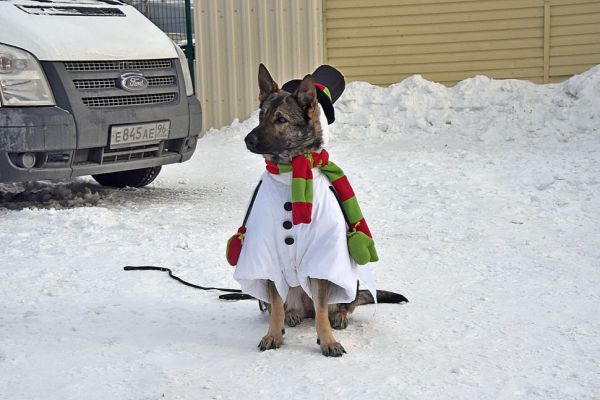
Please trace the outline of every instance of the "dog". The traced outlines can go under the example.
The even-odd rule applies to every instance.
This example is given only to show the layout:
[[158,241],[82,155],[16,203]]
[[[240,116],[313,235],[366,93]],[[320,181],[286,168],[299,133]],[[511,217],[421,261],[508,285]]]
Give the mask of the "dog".
[[[292,164],[292,159],[296,156],[321,150],[323,143],[323,120],[317,100],[317,91],[314,78],[309,74],[302,79],[293,93],[281,90],[264,65],[260,64],[258,73],[259,99],[260,104],[259,123],[244,139],[247,148],[250,152],[262,155],[269,162],[279,164]],[[345,329],[348,325],[348,317],[358,305],[375,303],[372,291],[358,290],[358,280],[355,280],[355,289],[351,301],[344,303],[329,304],[330,295],[337,284],[317,276],[308,276],[308,286],[291,286],[285,299],[282,298],[274,280],[266,280],[266,300],[270,314],[268,331],[257,346],[262,351],[279,348],[283,342],[284,324],[290,327],[298,325],[306,318],[314,318],[317,332],[317,343],[324,356],[341,357],[347,351],[335,338],[332,329]],[[390,292],[377,290],[376,295],[378,302],[401,302],[403,296]],[[235,279],[243,280],[243,275]]]

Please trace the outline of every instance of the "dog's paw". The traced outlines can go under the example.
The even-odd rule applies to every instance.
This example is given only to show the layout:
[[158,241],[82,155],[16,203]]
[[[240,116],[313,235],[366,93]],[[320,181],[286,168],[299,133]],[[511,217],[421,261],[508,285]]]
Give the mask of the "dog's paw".
[[329,314],[329,318],[330,322],[332,328],[337,330],[346,329],[348,325],[348,318],[347,313],[337,311],[339,312],[334,312]]
[[290,327],[294,327],[298,325],[302,322],[303,319],[299,312],[295,310],[287,310],[285,314],[285,321],[286,325]]
[[320,348],[323,355],[327,357],[341,357],[344,353],[345,355],[346,351],[342,345],[338,342],[331,342],[333,343],[325,344],[320,344]]
[[265,335],[260,342],[257,347],[262,351],[280,348],[281,345],[283,340],[282,335]]

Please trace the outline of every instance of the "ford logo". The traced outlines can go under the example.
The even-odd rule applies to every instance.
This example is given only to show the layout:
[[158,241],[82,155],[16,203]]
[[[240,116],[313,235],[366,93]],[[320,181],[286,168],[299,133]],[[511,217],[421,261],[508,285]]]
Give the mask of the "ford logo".
[[135,92],[143,90],[148,87],[148,82],[146,78],[140,73],[136,72],[129,72],[121,75],[120,78],[121,78],[120,85],[122,89],[132,92]]

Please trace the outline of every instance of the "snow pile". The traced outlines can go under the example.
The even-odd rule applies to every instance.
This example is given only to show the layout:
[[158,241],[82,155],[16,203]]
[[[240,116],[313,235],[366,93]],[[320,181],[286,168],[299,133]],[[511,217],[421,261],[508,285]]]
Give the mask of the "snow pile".
[[517,80],[493,80],[481,75],[467,79],[450,88],[440,84],[428,81],[417,75],[385,88],[374,86],[364,82],[351,83],[336,104],[337,123],[334,129],[335,136],[341,138],[355,137],[386,138],[392,135],[419,135],[424,133],[443,134],[473,138],[483,141],[516,141],[525,144],[539,138],[565,141],[574,131],[579,135],[593,132],[600,117],[600,65],[581,75],[575,76],[563,83],[546,85],[536,85],[530,82]]
[[5,399],[214,399],[303,397],[307,398],[482,399],[597,400],[600,395],[600,320],[598,316],[600,277],[600,68],[595,68],[564,83],[548,85],[474,77],[448,88],[415,76],[385,89],[353,82],[338,103],[328,151],[349,177],[377,243],[380,260],[373,268],[380,287],[405,294],[411,302],[402,306],[361,307],[352,315],[348,329],[334,333],[349,353],[341,359],[325,359],[318,351],[313,320],[287,330],[281,350],[259,353],[256,346],[268,327],[255,302],[222,302],[215,293],[186,288],[160,272],[123,272],[123,265],[157,265],[171,267],[176,275],[199,285],[237,287],[224,257],[226,240],[240,225],[250,196],[264,167],[262,158],[247,151],[242,138],[257,124],[257,116],[205,135],[190,162],[165,167],[156,182],[146,189],[104,190],[90,180],[0,186],[0,392]]

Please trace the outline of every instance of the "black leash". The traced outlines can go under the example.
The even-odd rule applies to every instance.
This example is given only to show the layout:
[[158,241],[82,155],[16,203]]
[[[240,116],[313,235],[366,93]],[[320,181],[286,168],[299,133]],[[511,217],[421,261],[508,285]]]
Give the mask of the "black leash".
[[171,269],[163,267],[151,266],[125,266],[123,270],[127,271],[142,270],[146,271],[150,270],[155,271],[159,271],[168,272],[169,276],[174,279],[183,284],[197,289],[206,290],[215,290],[224,292],[228,292],[229,294],[220,295],[219,298],[225,300],[235,301],[240,300],[255,300],[255,298],[247,294],[242,293],[240,289],[234,289],[214,287],[207,287],[193,284],[184,280],[173,274]]
[[[202,290],[215,290],[229,293],[218,296],[220,299],[229,301],[248,300],[257,300],[257,299],[250,295],[243,293],[238,289],[234,289],[214,287],[207,287],[193,284],[182,279],[172,273],[171,269],[163,267],[151,266],[125,266],[124,271],[145,270],[160,271],[167,272],[171,278],[187,286]],[[261,185],[262,183],[262,179],[257,185],[254,191],[243,221],[242,226],[245,226],[249,217]],[[266,303],[258,299],[259,307],[262,312],[267,311]]]
[[[261,312],[264,312],[268,310],[267,303],[252,296],[244,293],[240,289],[235,289],[212,287],[207,287],[193,284],[182,279],[172,273],[171,269],[165,267],[149,266],[125,266],[124,271],[147,270],[168,272],[171,278],[187,286],[203,290],[214,290],[228,292],[219,296],[219,299],[231,301],[246,300],[258,300],[258,305]],[[400,294],[392,292],[380,290],[377,290],[377,301],[380,303],[390,303],[397,304],[409,302],[407,298]],[[359,290],[357,286],[357,293],[368,291]]]

